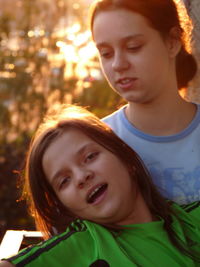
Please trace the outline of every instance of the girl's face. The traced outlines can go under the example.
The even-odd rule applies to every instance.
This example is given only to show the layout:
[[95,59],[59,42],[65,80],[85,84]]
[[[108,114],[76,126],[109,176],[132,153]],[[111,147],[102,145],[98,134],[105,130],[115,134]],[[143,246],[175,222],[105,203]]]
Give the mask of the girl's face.
[[62,203],[67,207],[76,215],[82,218],[94,221],[100,223],[107,223],[126,224],[133,221],[136,216],[137,218],[136,203],[137,195],[134,183],[131,179],[128,170],[120,160],[113,154],[78,130],[74,129],[69,129],[54,141],[47,149],[44,154],[43,161],[43,166],[47,179]]
[[180,48],[180,42],[171,37],[166,40],[162,38],[159,32],[152,28],[148,22],[144,17],[137,13],[123,9],[118,9],[98,13],[94,19],[93,30],[93,35],[94,41],[98,49],[101,63],[104,74],[113,89],[117,91],[123,98],[130,102],[143,103],[149,102],[156,98],[162,97],[165,98],[165,94],[169,91],[174,83],[176,87],[175,58]]

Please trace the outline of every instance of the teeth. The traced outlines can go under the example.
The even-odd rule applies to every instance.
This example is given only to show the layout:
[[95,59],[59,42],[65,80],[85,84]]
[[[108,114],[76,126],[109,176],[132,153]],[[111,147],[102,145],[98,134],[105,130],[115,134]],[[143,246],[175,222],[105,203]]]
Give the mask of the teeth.
[[130,79],[125,79],[121,80],[122,85],[123,84],[127,84],[126,83],[130,82]]
[[103,186],[102,185],[98,186],[98,187],[93,190],[95,191],[92,191],[88,197],[88,199],[91,199],[94,194]]

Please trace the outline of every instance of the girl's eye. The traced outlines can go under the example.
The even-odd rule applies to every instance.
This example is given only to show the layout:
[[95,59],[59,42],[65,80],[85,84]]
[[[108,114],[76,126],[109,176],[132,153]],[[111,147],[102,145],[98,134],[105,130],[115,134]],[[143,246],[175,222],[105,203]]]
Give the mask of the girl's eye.
[[70,177],[65,177],[61,179],[60,180],[59,185],[58,186],[59,191],[60,190],[70,182]]
[[127,49],[131,51],[135,52],[139,51],[142,47],[142,45],[137,45],[139,46],[127,46]]
[[100,51],[99,52],[101,57],[104,58],[108,58],[112,56],[112,52],[108,50],[102,51],[104,50]]
[[86,157],[85,161],[88,162],[92,161],[94,159],[98,156],[99,152],[91,152],[93,153],[89,153]]

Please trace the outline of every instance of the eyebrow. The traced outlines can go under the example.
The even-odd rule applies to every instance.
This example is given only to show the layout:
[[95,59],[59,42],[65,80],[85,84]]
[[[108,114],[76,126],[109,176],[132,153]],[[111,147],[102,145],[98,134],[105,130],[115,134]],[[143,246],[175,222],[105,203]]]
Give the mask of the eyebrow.
[[[136,35],[131,35],[124,37],[119,41],[123,43],[124,42],[125,42],[135,39],[140,38],[145,36],[142,34],[134,34]],[[98,48],[100,48],[104,46],[106,46],[109,44],[106,42],[99,42],[101,43],[97,43],[96,46]]]
[[[63,170],[58,170],[53,176],[50,180],[50,184],[53,185],[56,181],[64,172],[68,171],[68,169],[61,169]],[[84,153],[88,148],[89,147],[95,144],[96,143],[90,142],[88,143],[87,143],[80,148],[76,153],[75,156],[78,155],[78,156]]]

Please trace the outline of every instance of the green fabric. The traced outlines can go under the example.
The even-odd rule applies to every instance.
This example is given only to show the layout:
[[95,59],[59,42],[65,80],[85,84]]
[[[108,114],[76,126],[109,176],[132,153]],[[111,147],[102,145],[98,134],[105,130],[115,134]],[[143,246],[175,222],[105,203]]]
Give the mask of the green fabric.
[[[112,233],[100,225],[86,221],[74,223],[67,231],[60,235],[52,238],[34,247],[25,249],[16,256],[8,260],[17,266],[24,266],[37,267],[44,266],[53,267],[66,266],[75,267],[98,266],[127,267],[131,266],[156,267],[187,267],[200,266],[200,263],[195,263],[188,257],[179,252],[169,241],[167,234],[163,229],[163,220],[142,224],[124,226],[124,229],[119,233]],[[194,241],[190,244],[200,255],[200,215],[200,206],[195,203],[190,206],[189,213],[174,204],[174,208],[179,215],[182,221],[181,226],[177,219],[173,217],[173,226],[181,240],[185,241],[184,232]],[[99,260],[105,260],[104,265],[91,264]],[[194,218],[192,214],[195,214]]]

